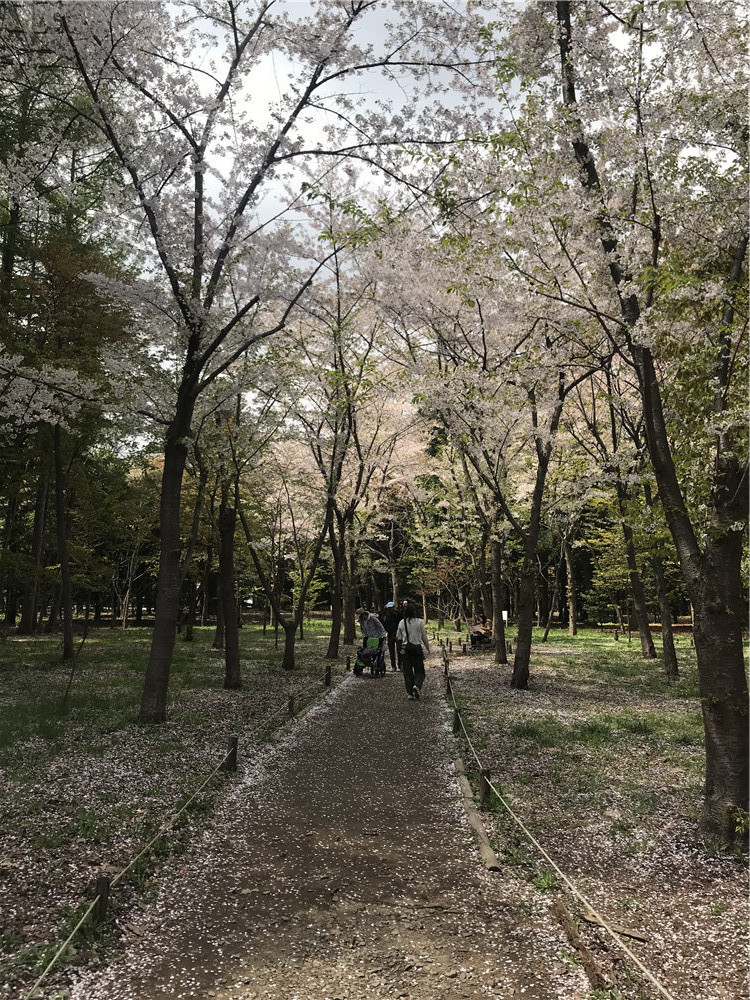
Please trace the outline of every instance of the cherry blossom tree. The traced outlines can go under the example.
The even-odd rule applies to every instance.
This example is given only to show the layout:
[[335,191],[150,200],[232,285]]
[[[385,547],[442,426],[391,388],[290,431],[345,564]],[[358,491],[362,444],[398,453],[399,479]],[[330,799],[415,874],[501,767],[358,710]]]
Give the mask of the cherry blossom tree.
[[[563,1],[507,12],[497,80],[514,126],[501,141],[512,150],[517,172],[515,189],[522,213],[531,200],[543,204],[548,221],[532,235],[519,233],[519,242],[542,244],[544,250],[526,270],[540,297],[566,305],[573,315],[593,316],[634,370],[641,399],[648,454],[695,615],[695,636],[706,738],[707,769],[702,827],[707,836],[733,841],[747,814],[747,692],[742,649],[742,540],[747,517],[747,449],[743,394],[736,384],[746,358],[746,328],[741,319],[747,246],[745,101],[747,84],[742,37],[746,28],[734,4],[588,4]],[[702,419],[692,424],[702,451],[705,489],[694,491],[675,457],[679,431],[665,405],[680,374],[693,365],[701,380],[692,384],[691,407]],[[523,98],[510,85],[522,74]]]
[[[169,363],[174,376],[173,409],[165,432],[161,508],[161,551],[155,628],[141,707],[142,721],[163,720],[180,591],[180,490],[192,436],[191,423],[198,396],[242,355],[281,330],[312,281],[322,261],[310,260],[281,216],[295,205],[279,193],[278,181],[322,154],[330,154],[319,170],[331,171],[331,157],[360,159],[394,177],[402,173],[389,153],[415,147],[423,141],[452,142],[468,123],[466,111],[446,108],[442,119],[434,112],[441,90],[467,81],[467,70],[481,61],[471,50],[479,24],[470,12],[400,0],[386,4],[363,0],[342,3],[324,0],[309,10],[274,0],[211,0],[207,3],[68,3],[61,7],[34,4],[36,16],[46,27],[45,48],[58,54],[82,98],[76,102],[81,113],[99,130],[129,182],[129,195],[112,197],[112,217],[134,219],[133,240],[142,255],[145,280],[133,290],[168,322],[171,344]],[[381,72],[390,80],[412,78],[416,86],[396,110],[385,99],[365,110],[362,96],[344,89],[345,82]],[[367,37],[385,14],[386,30]],[[429,112],[423,104],[425,93],[433,99]],[[279,86],[268,86],[275,67]],[[269,97],[262,104],[257,97],[261,87]]]

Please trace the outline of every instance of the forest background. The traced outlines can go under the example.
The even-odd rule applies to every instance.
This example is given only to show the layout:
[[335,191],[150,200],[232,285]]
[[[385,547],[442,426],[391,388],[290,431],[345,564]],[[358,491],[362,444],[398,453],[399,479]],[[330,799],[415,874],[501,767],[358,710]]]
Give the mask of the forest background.
[[154,623],[139,715],[143,723],[165,720],[176,631],[215,621],[230,690],[243,684],[237,627],[251,608],[284,630],[280,667],[291,671],[306,612],[330,614],[329,658],[355,639],[354,608],[410,597],[430,620],[492,619],[497,664],[507,663],[503,610],[515,626],[510,685],[524,691],[530,683],[533,626],[613,623],[638,632],[644,659],[658,659],[650,622],[660,621],[664,675],[679,679],[671,623],[691,614],[707,752],[702,832],[728,845],[747,837],[747,689],[744,657],[747,497],[747,220],[746,23],[737,4],[718,2],[423,4],[408,0],[292,3],[212,0],[204,3],[5,3],[0,12],[1,137],[0,590],[6,635],[62,631],[62,659],[75,663],[76,635],[100,623]]

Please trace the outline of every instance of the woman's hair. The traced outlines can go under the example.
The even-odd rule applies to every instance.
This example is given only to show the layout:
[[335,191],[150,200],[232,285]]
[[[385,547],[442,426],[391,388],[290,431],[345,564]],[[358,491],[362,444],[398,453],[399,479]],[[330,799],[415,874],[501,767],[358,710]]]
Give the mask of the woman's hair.
[[403,617],[410,620],[416,617],[414,605],[411,602],[405,601],[402,606]]

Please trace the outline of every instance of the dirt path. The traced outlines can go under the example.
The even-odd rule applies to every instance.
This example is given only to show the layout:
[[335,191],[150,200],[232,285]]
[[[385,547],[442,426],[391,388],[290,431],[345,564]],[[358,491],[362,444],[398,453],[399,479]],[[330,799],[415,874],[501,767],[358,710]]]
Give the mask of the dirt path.
[[321,704],[295,723],[282,743],[265,749],[242,773],[201,842],[164,875],[158,899],[138,923],[143,936],[130,943],[119,963],[77,982],[71,1000],[160,1000],[168,998],[295,1000],[398,997],[419,1000],[491,997],[554,1000],[588,996],[581,970],[559,960],[567,945],[532,886],[483,869],[464,815],[451,765],[452,749],[437,669],[432,669],[421,702],[407,700],[400,673],[380,679],[349,677]]

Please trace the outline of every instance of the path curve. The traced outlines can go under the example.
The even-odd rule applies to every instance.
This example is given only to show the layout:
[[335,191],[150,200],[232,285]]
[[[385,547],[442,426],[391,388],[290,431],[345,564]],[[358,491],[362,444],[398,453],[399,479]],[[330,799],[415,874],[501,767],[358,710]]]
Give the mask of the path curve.
[[162,874],[160,895],[139,922],[144,937],[129,945],[117,963],[77,981],[70,1000],[327,1000],[361,1000],[366,997],[423,1000],[490,997],[556,1000],[586,996],[580,971],[558,961],[566,943],[529,886],[484,869],[464,816],[451,763],[453,749],[437,670],[432,669],[421,702],[407,700],[400,673],[380,678],[347,678],[324,701],[295,722],[285,738],[247,763],[200,842]]

